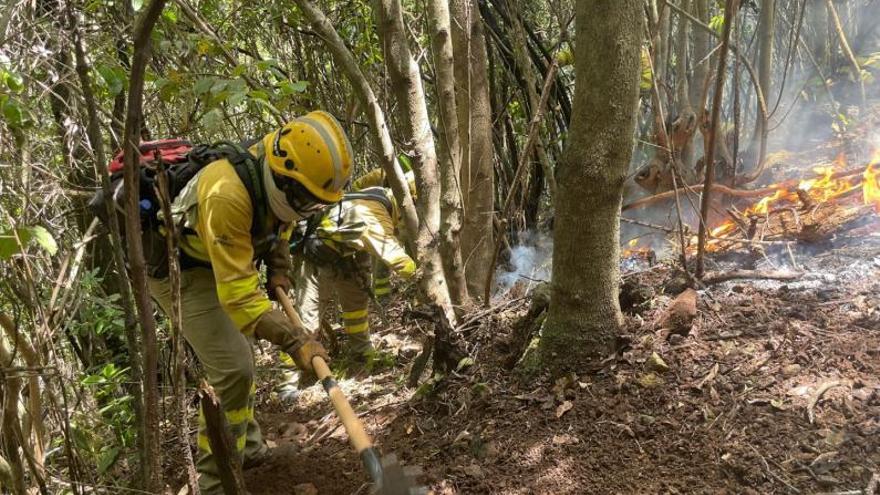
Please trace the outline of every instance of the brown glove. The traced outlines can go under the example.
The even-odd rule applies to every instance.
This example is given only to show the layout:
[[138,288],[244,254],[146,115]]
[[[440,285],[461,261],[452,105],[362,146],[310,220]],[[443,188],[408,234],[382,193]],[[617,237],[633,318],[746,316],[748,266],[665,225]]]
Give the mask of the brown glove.
[[292,284],[289,278],[283,273],[277,273],[269,275],[266,285],[266,290],[270,300],[277,300],[276,291],[276,287],[281,287],[285,293],[289,293],[292,287]]
[[294,351],[286,351],[293,359],[298,368],[313,375],[314,369],[312,362],[314,357],[319,356],[323,358],[325,362],[329,362],[329,357],[325,349],[319,341],[309,338],[306,342]]
[[329,357],[322,345],[311,337],[304,329],[296,327],[280,310],[271,310],[263,315],[258,321],[255,330],[256,337],[273,343],[293,358],[296,365],[302,370],[309,373],[314,372],[311,362],[313,357],[320,356],[329,362]]

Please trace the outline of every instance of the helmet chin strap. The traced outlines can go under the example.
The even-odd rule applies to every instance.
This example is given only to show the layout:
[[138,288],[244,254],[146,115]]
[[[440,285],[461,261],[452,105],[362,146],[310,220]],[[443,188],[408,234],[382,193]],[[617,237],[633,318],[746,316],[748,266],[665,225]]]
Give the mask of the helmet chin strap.
[[275,184],[274,175],[266,160],[263,160],[263,168],[264,186],[269,206],[274,215],[283,223],[291,223],[296,222],[305,218],[296,211],[289,203],[284,192]]

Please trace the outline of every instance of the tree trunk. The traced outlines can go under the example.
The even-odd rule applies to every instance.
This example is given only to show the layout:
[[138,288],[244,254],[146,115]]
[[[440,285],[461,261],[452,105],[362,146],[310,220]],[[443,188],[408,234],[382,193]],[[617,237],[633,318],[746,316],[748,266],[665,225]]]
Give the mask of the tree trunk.
[[452,34],[455,61],[454,70],[459,132],[463,151],[461,156],[460,179],[464,212],[464,223],[461,234],[461,252],[464,258],[466,279],[470,295],[483,294],[487,269],[494,245],[492,220],[494,208],[494,158],[492,115],[489,87],[488,56],[482,20],[476,0],[451,0]]
[[[758,79],[762,94],[767,98],[770,94],[771,84],[775,26],[775,18],[776,0],[762,0],[761,5],[758,36],[759,40]],[[760,140],[762,135],[767,131],[764,120],[761,116],[761,107],[759,101],[756,113],[757,118],[752,147]]]
[[439,110],[438,129],[441,187],[441,240],[440,251],[452,301],[457,306],[462,306],[468,298],[468,292],[460,247],[460,234],[462,226],[462,203],[458,177],[460,172],[461,157],[462,153],[455,94],[454,58],[452,41],[448,0],[430,0],[428,8],[435,68],[438,106]]
[[411,251],[418,256],[418,251],[415,241],[419,222],[406,180],[397,159],[384,113],[371,86],[354,57],[323,12],[310,0],[296,0],[296,3],[310,22],[313,30],[321,37],[334,59],[351,83],[362,107],[366,112],[371,130],[374,134],[378,154],[381,158],[381,166],[401,207],[404,224],[409,234],[407,237]]
[[550,310],[539,346],[540,359],[554,372],[581,367],[610,351],[623,320],[618,301],[619,269],[619,222],[623,188],[632,154],[639,93],[640,51],[643,29],[642,1],[636,0],[598,0],[576,3],[576,26],[575,61],[576,85],[573,115],[567,147],[558,170],[559,188],[555,206],[553,269]]
[[142,98],[145,69],[150,56],[151,33],[166,0],[152,0],[137,18],[133,40],[134,44],[125,125],[123,136],[124,162],[124,179],[126,194],[126,228],[132,285],[140,322],[143,347],[144,440],[143,445],[146,455],[146,470],[145,489],[154,493],[160,492],[163,488],[160,456],[161,434],[159,428],[158,389],[157,378],[158,358],[156,326],[146,278],[146,269],[141,238],[139,191],[138,150],[142,120]]
[[[709,71],[711,60],[705,60],[710,50],[710,34],[700,29],[695,29],[693,36],[694,44],[693,57],[693,78],[690,85],[690,100],[692,104],[703,106],[705,99],[703,92],[706,78]],[[692,11],[695,17],[705,24],[710,23],[709,14],[709,7],[708,0],[694,0]],[[701,107],[696,109],[698,114],[702,112],[703,108]]]
[[[127,389],[132,396],[137,435],[136,442],[138,446],[142,445],[144,436],[143,407],[143,396],[141,386],[141,355],[140,344],[136,330],[136,319],[133,309],[134,305],[129,282],[125,276],[125,258],[117,213],[112,202],[107,202],[107,211],[113,260],[118,272],[118,285],[125,321],[125,333],[128,355],[128,363],[132,380]],[[105,197],[112,197],[111,185],[98,114],[97,105],[89,76],[90,67],[83,44],[72,2],[68,2],[67,9],[69,28],[72,34],[77,72],[86,109],[87,119],[87,135],[95,162],[95,170]],[[143,468],[145,459],[141,458],[140,478],[145,479]]]
[[444,276],[442,259],[438,248],[440,220],[440,188],[436,152],[419,68],[410,51],[399,0],[376,0],[374,4],[379,35],[391,84],[391,90],[403,110],[401,114],[405,141],[411,145],[418,190],[417,208],[419,215],[419,228],[416,242],[418,247],[421,276],[420,281],[421,290],[428,301],[441,307],[454,326],[456,320],[451,311],[449,289]]

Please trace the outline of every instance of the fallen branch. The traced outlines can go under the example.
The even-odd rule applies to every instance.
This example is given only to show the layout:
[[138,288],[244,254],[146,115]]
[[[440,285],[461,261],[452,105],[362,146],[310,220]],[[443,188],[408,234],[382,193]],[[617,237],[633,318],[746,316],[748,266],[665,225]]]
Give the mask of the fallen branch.
[[207,382],[203,380],[199,391],[201,407],[204,415],[209,445],[218,467],[218,472],[225,495],[243,495],[247,493],[242,472],[241,457],[238,453],[227,423],[226,418],[218,397],[213,389]]
[[817,391],[811,399],[807,407],[807,415],[810,423],[813,424],[815,419],[814,408],[825,393],[833,388],[844,385],[844,383],[838,380],[826,382],[819,387]]
[[726,272],[708,272],[702,280],[703,284],[714,284],[732,280],[749,279],[782,280],[782,281],[795,280],[803,276],[803,272],[771,270],[767,271],[761,270],[754,270],[739,269]]
[[[719,192],[734,197],[743,198],[768,196],[782,189],[795,189],[803,179],[791,179],[780,183],[765,187],[756,189],[735,189],[719,184],[714,184],[709,188],[713,192]],[[664,200],[673,198],[677,192],[693,192],[698,193],[702,192],[703,185],[696,185],[694,186],[685,186],[676,190],[668,191],[658,194],[637,200],[622,207],[622,211],[641,208]],[[837,179],[851,177],[859,177],[863,176],[866,166],[842,170],[831,175],[830,179]]]

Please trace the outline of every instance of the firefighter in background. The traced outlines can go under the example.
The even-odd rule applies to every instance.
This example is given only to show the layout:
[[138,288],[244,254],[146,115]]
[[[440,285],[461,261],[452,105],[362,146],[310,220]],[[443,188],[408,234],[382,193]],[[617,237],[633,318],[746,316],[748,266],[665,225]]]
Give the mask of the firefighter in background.
[[343,328],[346,338],[345,350],[347,354],[363,363],[373,355],[374,349],[371,341],[368,314],[369,304],[372,297],[370,285],[371,257],[377,259],[401,278],[410,279],[417,269],[414,260],[408,255],[395,234],[395,227],[400,218],[398,206],[390,189],[371,187],[355,192],[347,193],[339,203],[327,208],[319,220],[311,228],[307,228],[302,241],[301,254],[297,253],[294,291],[297,308],[308,330],[317,331],[322,323],[322,315],[336,308],[331,305],[334,298],[341,307]]
[[[391,294],[391,272],[382,261],[373,257],[372,270],[372,288],[374,296],[380,301],[385,299]],[[380,168],[375,168],[353,181],[352,186],[353,191],[360,191],[367,188],[376,187],[389,188],[384,171]],[[398,160],[404,171],[405,179],[409,187],[412,198],[416,201],[417,195],[414,172],[405,160]],[[397,237],[402,245],[406,246],[407,237],[405,232],[400,229],[400,225],[396,225],[397,231]]]
[[[175,224],[182,226],[180,241],[182,255],[198,262],[182,269],[181,276],[182,333],[195,352],[211,384],[220,397],[235,445],[246,466],[255,464],[266,458],[268,450],[254,417],[254,362],[251,342],[255,337],[270,341],[291,356],[299,368],[309,373],[313,356],[327,356],[324,348],[301,328],[296,328],[281,311],[273,308],[266,291],[261,288],[256,261],[261,260],[267,264],[269,295],[278,286],[289,288],[290,257],[287,239],[293,225],[303,219],[320,213],[325,206],[338,202],[349,179],[352,165],[352,149],[345,132],[329,113],[311,112],[270,133],[248,150],[258,161],[248,186],[228,159],[218,160],[207,165],[184,187],[171,206]],[[199,456],[197,462],[201,494],[222,494],[218,468],[209,446],[203,418],[200,414],[198,438]],[[169,280],[165,278],[149,278],[150,292],[165,312],[170,315],[172,296]],[[253,221],[258,216],[263,216],[263,223]],[[262,225],[258,232],[253,231],[254,225]],[[252,194],[257,187],[262,194]]]

